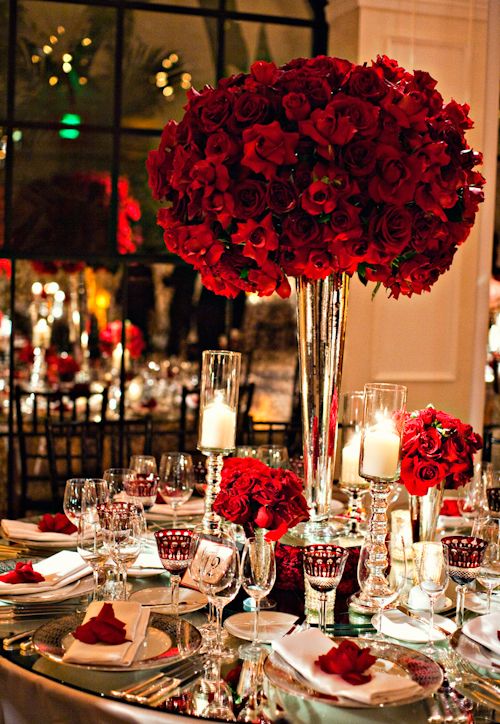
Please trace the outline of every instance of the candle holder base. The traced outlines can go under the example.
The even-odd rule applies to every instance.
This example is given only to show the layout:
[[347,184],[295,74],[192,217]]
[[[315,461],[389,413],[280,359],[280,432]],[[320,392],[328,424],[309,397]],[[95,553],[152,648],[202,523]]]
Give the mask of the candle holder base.
[[375,601],[369,598],[364,592],[360,591],[353,595],[348,601],[349,610],[365,615],[372,615],[378,612],[380,608]]

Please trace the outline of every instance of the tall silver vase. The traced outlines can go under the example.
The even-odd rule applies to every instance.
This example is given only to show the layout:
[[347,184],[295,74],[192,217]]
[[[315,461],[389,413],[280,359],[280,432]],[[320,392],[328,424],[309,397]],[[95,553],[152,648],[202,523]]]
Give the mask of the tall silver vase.
[[414,542],[419,541],[433,541],[435,538],[439,514],[442,504],[444,493],[444,480],[439,484],[430,488],[424,496],[410,496],[410,512],[412,521],[413,535]]
[[348,301],[349,277],[345,274],[333,274],[325,279],[309,282],[301,278],[297,279],[297,321],[302,417],[304,461],[305,495],[310,508],[310,521],[306,524],[304,532],[305,538],[310,541],[324,538],[328,531],[327,521],[330,507],[335,461],[339,399]]

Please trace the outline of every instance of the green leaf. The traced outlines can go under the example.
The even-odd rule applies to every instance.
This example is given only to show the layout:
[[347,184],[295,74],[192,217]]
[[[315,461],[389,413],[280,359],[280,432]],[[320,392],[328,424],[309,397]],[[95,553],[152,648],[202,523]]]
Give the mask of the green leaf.
[[375,286],[373,290],[371,295],[371,299],[372,301],[374,300],[377,293],[380,288],[382,283],[379,281],[378,281]]
[[240,279],[244,280],[248,280],[249,268],[243,268],[240,273]]

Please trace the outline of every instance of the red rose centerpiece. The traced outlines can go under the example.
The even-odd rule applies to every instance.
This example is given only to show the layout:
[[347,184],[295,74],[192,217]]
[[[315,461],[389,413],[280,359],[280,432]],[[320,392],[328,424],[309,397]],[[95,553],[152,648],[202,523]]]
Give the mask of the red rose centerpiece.
[[[102,353],[107,356],[110,356],[118,345],[121,344],[122,332],[122,323],[119,319],[109,323],[99,334],[99,341]],[[141,329],[126,319],[125,327],[126,347],[131,359],[138,359],[142,354],[146,345]]]
[[214,501],[213,510],[225,519],[243,526],[247,534],[253,535],[256,529],[268,530],[265,536],[268,541],[278,541],[292,526],[309,519],[307,503],[302,493],[303,486],[301,479],[291,471],[279,468],[273,469],[258,460],[250,458],[227,458],[224,463],[220,491]]
[[442,502],[444,487],[456,488],[468,482],[473,476],[473,455],[482,448],[482,437],[474,432],[471,426],[452,416],[429,405],[424,409],[407,414],[402,441],[402,458],[400,479],[410,494],[410,501],[415,540],[432,540],[436,531],[437,521]]
[[153,197],[166,203],[157,216],[167,248],[199,271],[203,284],[215,293],[234,298],[240,291],[288,297],[291,291],[288,277],[297,277],[298,335],[300,360],[306,497],[312,514],[309,529],[314,538],[328,518],[334,470],[339,392],[341,379],[349,278],[356,273],[364,284],[371,280],[386,287],[393,298],[426,292],[450,266],[457,249],[467,238],[483,195],[484,178],[475,169],[482,156],[470,148],[464,135],[472,125],[468,105],[444,101],[433,78],[424,71],[409,72],[384,55],[369,64],[358,65],[339,58],[320,56],[312,59],[298,58],[278,68],[274,63],[256,61],[247,75],[242,73],[220,80],[217,86],[189,91],[183,119],[166,124],[158,149],[149,152],[147,166]]

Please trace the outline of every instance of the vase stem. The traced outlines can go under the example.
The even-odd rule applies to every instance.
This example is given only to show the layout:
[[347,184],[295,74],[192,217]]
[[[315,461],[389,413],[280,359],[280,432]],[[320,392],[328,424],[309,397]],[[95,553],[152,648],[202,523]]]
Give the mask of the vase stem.
[[305,496],[310,507],[310,523],[306,525],[313,537],[321,534],[321,530],[329,516],[335,460],[339,393],[343,356],[349,283],[349,277],[344,274],[333,274],[323,280],[307,281],[299,277],[297,281],[297,322],[301,393],[304,460]]

